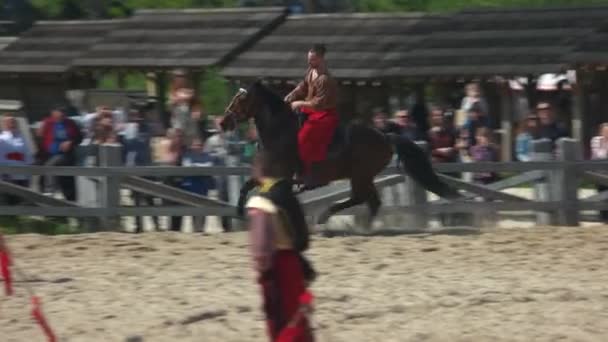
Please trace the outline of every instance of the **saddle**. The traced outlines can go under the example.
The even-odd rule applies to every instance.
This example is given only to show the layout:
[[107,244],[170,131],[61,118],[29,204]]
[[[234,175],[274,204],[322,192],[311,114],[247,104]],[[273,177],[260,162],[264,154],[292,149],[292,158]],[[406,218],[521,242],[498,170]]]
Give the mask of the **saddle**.
[[[328,147],[326,154],[326,160],[334,159],[339,157],[344,150],[348,144],[347,140],[347,124],[340,122],[335,130],[331,141]],[[300,112],[297,113],[298,117],[299,129],[301,129],[304,123],[307,119],[307,115]]]

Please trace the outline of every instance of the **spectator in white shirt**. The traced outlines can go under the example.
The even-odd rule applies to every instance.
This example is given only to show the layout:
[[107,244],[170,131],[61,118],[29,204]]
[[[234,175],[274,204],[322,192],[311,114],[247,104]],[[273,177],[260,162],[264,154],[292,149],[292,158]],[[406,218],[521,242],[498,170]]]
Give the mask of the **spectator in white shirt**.
[[[608,123],[601,123],[599,130],[598,135],[593,137],[590,142],[591,152],[591,159],[596,160],[608,160]],[[603,222],[608,222],[608,211],[600,211],[600,217]],[[597,191],[600,192],[608,190],[608,187],[607,187],[598,183],[597,187]]]
[[[4,115],[1,119],[0,148],[0,165],[5,166],[23,166],[33,164],[33,154],[23,136],[19,131],[16,119],[10,115]],[[29,176],[16,174],[1,174],[2,180],[25,187],[29,187]],[[14,205],[19,203],[19,198],[12,196],[5,196],[5,201],[10,205]]]

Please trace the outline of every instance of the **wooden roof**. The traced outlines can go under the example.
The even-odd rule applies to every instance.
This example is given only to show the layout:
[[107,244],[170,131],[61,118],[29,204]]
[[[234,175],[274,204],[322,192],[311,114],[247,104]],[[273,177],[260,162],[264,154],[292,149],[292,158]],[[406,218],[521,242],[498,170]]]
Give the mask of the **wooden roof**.
[[75,67],[104,68],[124,67],[129,68],[171,68],[175,67],[202,68],[213,65],[220,65],[245,48],[268,30],[281,23],[287,15],[287,10],[279,7],[260,8],[157,10],[141,10],[114,30],[103,39],[92,46],[89,52],[74,62]]
[[431,34],[413,50],[405,55],[385,71],[386,77],[429,76],[448,76],[515,75],[540,74],[547,72],[560,72],[568,67],[565,56],[608,18],[608,7],[591,7],[581,8],[571,7],[565,8],[514,9],[473,10],[457,13],[444,21],[442,27]]
[[283,79],[301,78],[305,70],[305,53],[313,43],[321,42],[327,44],[329,68],[336,77],[344,79],[377,79],[446,76],[451,77],[501,75],[524,75],[564,71],[569,65],[568,55],[584,42],[579,49],[589,57],[596,57],[605,60],[608,55],[608,6],[587,7],[536,8],[514,9],[484,9],[468,10],[445,15],[415,14],[376,14],[304,15],[290,16],[286,22],[227,65],[223,72],[225,76],[233,78],[252,78],[259,77]]
[[38,22],[30,29],[6,46],[0,53],[0,73],[61,73],[67,71],[71,66],[73,60],[88,50],[90,46],[100,39],[120,21],[114,20],[104,20],[100,21],[44,21]]
[[568,63],[580,66],[595,65],[608,66],[608,19],[604,23],[591,33],[585,36],[577,45],[565,58]]
[[279,27],[248,50],[235,58],[222,72],[226,77],[245,78],[249,77],[284,78],[301,78],[306,68],[306,52],[314,43],[325,43],[328,49],[327,56],[332,74],[338,78],[367,79],[381,76],[385,64],[400,58],[401,54],[419,43],[441,20],[440,16],[421,14],[315,14],[311,15],[292,15]]
[[17,39],[17,37],[5,36],[0,36],[0,50],[2,50]]

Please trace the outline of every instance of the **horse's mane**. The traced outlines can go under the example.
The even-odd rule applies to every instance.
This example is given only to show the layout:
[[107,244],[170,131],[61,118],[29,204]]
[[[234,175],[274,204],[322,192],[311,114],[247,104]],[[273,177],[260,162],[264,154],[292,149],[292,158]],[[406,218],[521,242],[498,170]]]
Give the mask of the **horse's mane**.
[[[265,99],[270,111],[272,115],[279,114],[292,114],[291,110],[283,100],[278,94],[269,88],[263,85],[260,80],[255,81],[251,87],[261,94]],[[292,115],[287,117],[293,117]]]

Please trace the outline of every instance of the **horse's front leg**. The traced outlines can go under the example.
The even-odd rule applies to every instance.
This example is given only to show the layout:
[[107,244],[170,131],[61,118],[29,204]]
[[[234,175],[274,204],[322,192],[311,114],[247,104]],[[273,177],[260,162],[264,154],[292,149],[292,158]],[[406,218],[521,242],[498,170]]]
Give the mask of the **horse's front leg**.
[[245,211],[244,209],[247,196],[251,190],[252,190],[258,185],[256,180],[253,178],[249,178],[243,185],[241,188],[237,205],[237,215],[240,217],[244,217]]

